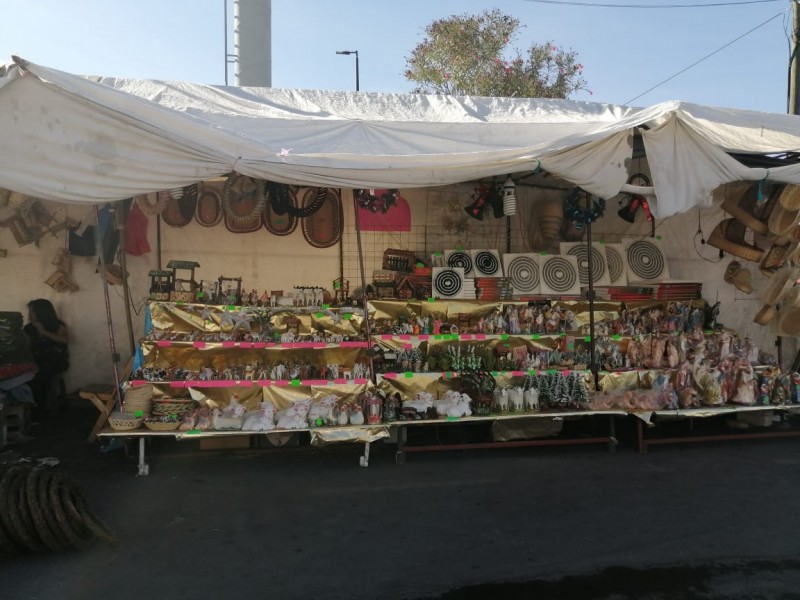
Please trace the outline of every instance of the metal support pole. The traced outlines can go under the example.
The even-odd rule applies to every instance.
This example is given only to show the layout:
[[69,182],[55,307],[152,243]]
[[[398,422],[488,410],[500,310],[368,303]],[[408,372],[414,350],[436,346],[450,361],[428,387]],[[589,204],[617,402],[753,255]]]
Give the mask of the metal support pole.
[[139,452],[138,475],[141,476],[145,476],[149,475],[149,466],[145,461],[145,446],[146,438],[142,436],[139,439]]
[[[588,282],[588,290],[586,295],[589,303],[589,312],[590,338],[589,342],[590,364],[590,369],[593,375],[595,390],[599,390],[598,369],[595,350],[595,330],[594,307],[595,291],[594,293],[593,270],[592,241],[592,224],[589,220],[586,225],[587,231],[587,260]],[[587,193],[586,200],[586,209],[588,213],[591,209],[591,198]]]
[[[102,237],[99,226],[99,208],[95,204],[95,218],[98,223],[96,239],[96,247],[99,257],[104,296],[109,343],[110,351],[112,362],[115,390],[120,390],[120,378],[118,366],[119,357],[116,350],[115,340],[113,328],[113,320],[111,310],[105,259],[103,250]],[[117,409],[121,410],[121,394],[117,393]]]
[[127,212],[125,209],[125,203],[120,203],[120,210],[122,211],[117,220],[120,237],[120,265],[122,272],[122,278],[123,296],[125,307],[126,322],[128,334],[130,355],[135,355],[135,345],[136,341],[134,337],[131,310],[130,291],[127,274],[126,244],[127,234]]

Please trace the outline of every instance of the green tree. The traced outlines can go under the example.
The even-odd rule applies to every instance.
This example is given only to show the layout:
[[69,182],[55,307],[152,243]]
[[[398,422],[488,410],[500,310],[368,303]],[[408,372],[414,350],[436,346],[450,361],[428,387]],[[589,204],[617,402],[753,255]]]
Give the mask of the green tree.
[[525,52],[508,46],[522,26],[517,19],[494,9],[477,15],[461,14],[434,21],[425,28],[425,38],[412,51],[406,59],[405,77],[416,84],[415,92],[457,95],[502,96],[541,98],[565,98],[577,91],[587,89],[582,75],[583,67],[574,51],[562,51],[551,42],[534,43]]

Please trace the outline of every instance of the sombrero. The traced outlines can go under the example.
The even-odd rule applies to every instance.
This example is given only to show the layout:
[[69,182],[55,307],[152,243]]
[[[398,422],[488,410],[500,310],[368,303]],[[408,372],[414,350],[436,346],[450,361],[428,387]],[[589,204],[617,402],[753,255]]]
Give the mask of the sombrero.
[[779,199],[780,205],[785,209],[790,211],[800,209],[800,186],[789,184],[784,186]]
[[784,299],[784,308],[793,308],[800,309],[800,286],[794,286],[787,293]]
[[312,214],[302,219],[302,229],[304,237],[311,246],[318,248],[328,248],[338,243],[341,239],[343,227],[343,211],[339,192],[332,188],[310,188],[304,193],[302,209],[319,204]]
[[142,211],[147,215],[155,216],[163,212],[171,198],[168,192],[153,192],[143,195],[136,196],[136,201]]
[[712,246],[746,260],[756,262],[760,261],[764,251],[760,248],[754,245],[747,243],[744,238],[746,229],[745,225],[733,218],[728,218],[720,222],[711,233],[707,243]]
[[731,261],[726,269],[724,276],[724,280],[728,283],[733,284],[736,288],[745,293],[748,294],[752,293],[753,289],[751,282],[751,274],[748,269],[744,269],[738,261]]
[[168,225],[172,227],[184,227],[190,222],[194,216],[196,210],[198,198],[198,187],[196,183],[182,188],[176,188],[168,191],[170,199],[161,215],[163,221]]
[[793,209],[786,209],[780,200],[775,205],[769,217],[768,226],[769,232],[776,237],[776,243],[782,244],[787,242],[789,238],[794,232],[797,225],[798,217],[800,217],[800,207]]
[[777,313],[775,306],[771,305],[763,305],[759,311],[755,316],[754,321],[756,324],[764,326],[771,322],[773,320]]
[[[262,213],[263,224],[268,231],[274,235],[281,236],[285,236],[291,234],[296,228],[299,220],[285,209],[285,204],[280,205],[283,210],[281,214],[276,212],[274,204],[271,198],[274,192],[275,188],[270,188],[272,184],[268,184],[268,190],[272,189],[273,192],[267,192],[270,197],[270,201],[265,203]],[[289,188],[281,203],[288,202],[293,207],[295,207],[295,194],[294,189],[290,186],[286,186]]]
[[800,308],[791,307],[781,311],[777,324],[777,334],[786,337],[800,337]]
[[222,206],[226,228],[233,233],[247,233],[257,231],[262,225],[262,214],[266,202],[265,193],[265,181],[252,178],[233,172],[228,176],[224,188]]
[[223,217],[222,206],[222,195],[216,185],[206,182],[202,183],[202,190],[198,199],[195,217],[196,222],[202,226],[207,227],[211,227],[220,223]]
[[796,242],[791,242],[784,244],[773,244],[771,248],[766,253],[759,267],[762,273],[769,277],[786,263],[794,258],[800,248],[800,244]]
[[798,278],[798,270],[790,266],[786,266],[773,275],[768,286],[761,295],[762,304],[773,306],[779,303],[794,285]]
[[755,212],[757,201],[757,186],[750,182],[733,182],[725,185],[725,200],[720,207],[728,213],[738,221],[755,232],[764,235],[769,231],[767,223],[760,220],[755,216]]

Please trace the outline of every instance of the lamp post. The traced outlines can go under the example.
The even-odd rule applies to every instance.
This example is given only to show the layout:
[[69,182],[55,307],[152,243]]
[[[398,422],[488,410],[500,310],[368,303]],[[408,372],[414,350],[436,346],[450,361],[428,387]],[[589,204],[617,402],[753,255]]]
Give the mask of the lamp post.
[[346,50],[342,51],[336,51],[336,55],[355,55],[355,63],[356,85],[355,87],[356,91],[360,91],[359,80],[359,54],[358,50]]

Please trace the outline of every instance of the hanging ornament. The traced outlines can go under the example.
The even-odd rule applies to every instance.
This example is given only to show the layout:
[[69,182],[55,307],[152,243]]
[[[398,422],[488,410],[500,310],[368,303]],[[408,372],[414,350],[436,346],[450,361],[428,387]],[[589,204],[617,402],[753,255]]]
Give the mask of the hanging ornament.
[[576,229],[580,229],[585,225],[594,222],[604,214],[606,203],[605,199],[597,197],[592,202],[592,209],[587,209],[581,208],[581,198],[585,192],[579,188],[574,188],[569,194],[567,198],[564,213],[566,217],[574,222]]
[[513,181],[509,175],[502,187],[503,197],[503,212],[505,216],[515,215],[517,206],[516,193],[516,187]]
[[390,207],[397,205],[398,199],[402,199],[398,189],[355,189],[356,199],[359,207],[370,212],[385,214],[392,208]]

